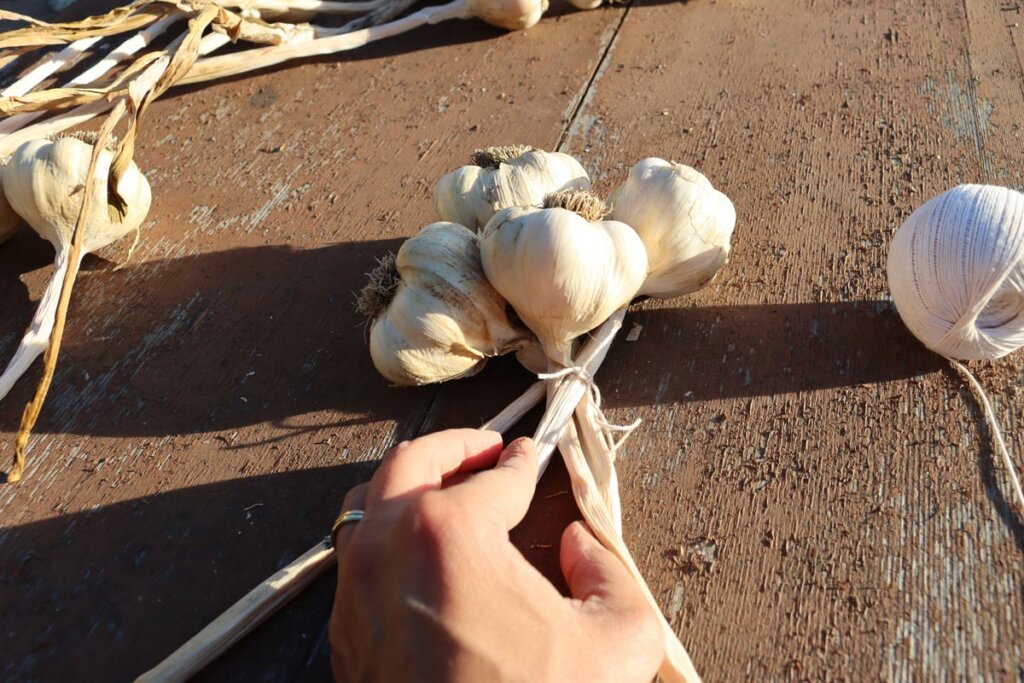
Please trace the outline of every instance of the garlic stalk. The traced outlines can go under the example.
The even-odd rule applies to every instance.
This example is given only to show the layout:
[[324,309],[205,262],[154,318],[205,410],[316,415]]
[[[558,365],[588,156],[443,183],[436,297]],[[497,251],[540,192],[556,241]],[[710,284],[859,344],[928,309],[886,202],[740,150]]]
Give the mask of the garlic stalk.
[[534,436],[540,456],[540,474],[544,471],[557,445],[561,451],[571,478],[574,496],[580,510],[591,529],[603,545],[617,555],[640,586],[646,598],[659,617],[666,647],[666,656],[658,675],[667,683],[699,683],[700,679],[684,647],[665,618],[623,540],[600,492],[601,488],[592,473],[588,457],[580,446],[580,436],[572,422],[572,415],[588,392],[589,386],[580,374],[592,378],[600,367],[609,350],[611,343],[621,328],[627,308],[623,306],[595,331],[574,362],[583,372],[548,382],[548,405]]
[[444,5],[426,7],[412,14],[389,23],[349,32],[339,32],[333,36],[321,30],[322,37],[303,43],[284,44],[246,50],[237,53],[200,59],[179,83],[191,84],[209,81],[269,67],[291,60],[320,55],[327,55],[358,48],[375,41],[394,36],[424,25],[438,23],[452,19],[467,19],[475,17],[495,26],[509,30],[518,30],[528,28],[536,24],[548,6],[547,0],[456,0]]
[[590,182],[586,172],[577,160],[568,154],[538,150],[527,146],[508,146],[479,149],[472,157],[471,165],[461,167],[444,176],[435,186],[434,195],[435,209],[440,220],[455,222],[472,229],[480,229],[499,210],[512,207],[539,207],[547,195],[554,192],[573,189],[590,189]]
[[[86,85],[98,81],[112,69],[148,45],[156,38],[165,33],[168,28],[182,18],[183,14],[175,13],[157,21],[126,40],[97,63],[68,82],[68,86]],[[0,135],[6,135],[21,129],[41,116],[44,112],[29,112],[11,116],[0,122]],[[25,93],[11,93],[4,91],[4,95]]]
[[530,333],[508,320],[505,301],[489,283],[483,274],[476,234],[461,225],[441,222],[429,225],[403,244],[396,257],[383,258],[360,295],[357,308],[370,320],[369,346],[374,364],[381,374],[396,385],[423,385],[471,375],[482,369],[488,358],[516,350],[530,341]]
[[662,299],[672,298],[698,290],[712,280],[728,259],[736,215],[733,205],[726,195],[714,189],[709,180],[693,168],[655,158],[647,158],[633,166],[626,181],[610,197],[611,217],[634,228],[643,241],[648,253],[650,273],[639,293]]
[[[0,156],[11,153],[27,141],[53,136],[66,130],[82,124],[112,109],[114,105],[112,101],[98,100],[65,112],[39,123],[29,125],[9,134],[0,136]],[[230,42],[230,37],[223,33],[214,32],[204,35],[200,42],[198,54],[203,55],[211,53]]]
[[101,36],[94,36],[75,41],[56,54],[45,58],[22,77],[0,92],[1,97],[19,96],[29,92],[52,75],[64,68],[71,62],[84,53],[100,40]]
[[338,15],[355,14],[372,11],[386,5],[388,0],[369,0],[358,2],[343,2],[324,0],[223,0],[219,3],[224,7],[258,11],[261,18],[275,20],[286,20],[292,22],[306,22],[318,14]]
[[[53,244],[56,250],[55,271],[29,328],[0,379],[0,399],[6,396],[12,386],[38,356],[47,350],[48,371],[19,431],[14,466],[8,476],[8,481],[16,481],[21,477],[28,432],[45,397],[59,345],[59,335],[63,326],[61,306],[66,307],[82,257],[138,230],[149,211],[151,200],[150,186],[135,164],[131,162],[116,188],[126,203],[124,215],[112,210],[107,201],[108,174],[114,154],[98,138],[99,149],[84,139],[65,137],[53,141],[39,140],[26,143],[17,150],[3,170],[3,190],[12,207],[38,233]],[[88,185],[89,192],[80,191]]]

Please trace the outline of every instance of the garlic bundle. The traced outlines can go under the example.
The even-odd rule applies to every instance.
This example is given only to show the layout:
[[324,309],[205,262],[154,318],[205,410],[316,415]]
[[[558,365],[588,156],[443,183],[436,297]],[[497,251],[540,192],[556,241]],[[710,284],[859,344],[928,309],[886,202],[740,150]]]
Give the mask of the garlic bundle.
[[[124,214],[114,211],[107,203],[108,172],[113,158],[112,150],[104,149],[99,152],[95,175],[91,183],[88,212],[83,224],[82,249],[77,259],[72,258],[72,242],[85,196],[83,191],[93,155],[93,145],[77,137],[64,137],[56,140],[32,140],[20,146],[3,170],[3,190],[13,209],[38,233],[53,244],[56,250],[55,271],[44,293],[30,326],[0,379],[0,399],[6,396],[15,382],[47,348],[56,321],[66,278],[72,283],[84,254],[97,250],[138,229],[148,213],[151,201],[150,185],[135,164],[131,162],[116,188],[125,203]],[[8,482],[20,479],[27,434],[42,404],[52,371],[48,356],[48,366],[35,401],[31,404],[33,416],[27,411],[18,436],[15,465],[8,475]]]
[[371,275],[371,281],[361,293],[358,308],[370,321],[370,352],[375,366],[382,375],[396,385],[419,385],[444,381],[474,374],[482,368],[488,358],[519,349],[530,340],[531,335],[510,321],[506,313],[506,302],[488,282],[481,268],[477,236],[467,228],[453,223],[440,222],[429,225],[402,245],[396,257],[385,258]]
[[513,307],[525,323],[537,336],[549,359],[564,366],[570,364],[572,340],[602,323],[635,296],[646,277],[648,262],[643,243],[629,226],[621,222],[601,220],[605,208],[598,198],[581,189],[548,195],[542,208],[512,207],[498,212],[481,231],[481,258],[484,272],[493,286]]
[[538,150],[527,146],[488,147],[473,154],[471,165],[461,167],[444,176],[435,187],[434,193],[436,213],[441,220],[454,222],[478,230],[499,210],[512,207],[539,207],[545,196],[556,191],[574,189],[589,189],[590,182],[586,172],[576,159],[568,154]]
[[653,297],[667,299],[696,291],[712,280],[728,259],[736,215],[733,205],[726,195],[714,189],[706,177],[690,167],[656,158],[647,158],[633,166],[626,181],[610,197],[612,219],[628,224],[635,229],[647,248],[650,272],[640,292]]

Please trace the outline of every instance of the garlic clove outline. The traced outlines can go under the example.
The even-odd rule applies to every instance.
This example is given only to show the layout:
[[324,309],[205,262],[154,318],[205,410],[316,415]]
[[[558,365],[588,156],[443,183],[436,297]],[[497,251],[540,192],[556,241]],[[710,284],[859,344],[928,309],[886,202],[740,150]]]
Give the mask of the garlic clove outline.
[[661,299],[668,299],[691,293],[707,285],[713,279],[728,260],[731,248],[730,243],[736,220],[735,208],[727,196],[714,188],[705,176],[691,167],[652,157],[640,161],[632,167],[625,182],[613,192],[608,202],[612,205],[611,218],[633,226],[647,248],[650,272],[639,293]]
[[480,229],[498,210],[516,206],[539,207],[547,194],[562,190],[590,188],[590,180],[583,166],[570,155],[557,152],[548,152],[527,146],[516,145],[486,148],[473,153],[470,165],[461,167],[441,178],[434,190],[435,211],[440,220],[458,223],[472,229]]
[[501,210],[485,225],[480,237],[481,259],[484,272],[493,286],[512,306],[521,319],[536,335],[549,359],[555,364],[567,366],[571,363],[571,344],[574,339],[601,324],[636,295],[646,277],[648,265],[646,249],[635,231],[623,222],[601,220],[604,210],[603,203],[587,191],[575,190],[548,195],[544,208],[514,207]]
[[383,259],[359,297],[358,308],[370,321],[369,345],[372,360],[379,372],[395,385],[424,385],[469,376],[482,369],[488,358],[517,350],[531,341],[529,332],[509,319],[505,301],[483,275],[477,235],[463,226],[447,222],[430,224],[404,243],[395,257]]

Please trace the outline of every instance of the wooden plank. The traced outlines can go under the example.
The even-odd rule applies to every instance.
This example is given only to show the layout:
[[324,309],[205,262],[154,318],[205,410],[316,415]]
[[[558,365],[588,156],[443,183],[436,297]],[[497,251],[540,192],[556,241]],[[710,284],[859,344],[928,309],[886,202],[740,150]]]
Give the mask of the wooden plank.
[[[985,181],[1022,186],[1020,8],[994,0],[749,2],[639,3],[631,8],[566,142],[609,191],[640,157],[657,155],[696,165],[735,200],[739,216],[733,260],[717,282],[687,301],[646,304],[631,318],[645,326],[639,342],[614,348],[600,379],[612,420],[646,419],[621,460],[626,536],[706,680],[1014,680],[1022,675],[1024,532],[1007,504],[1008,482],[993,461],[979,410],[962,382],[906,332],[888,301],[884,266],[888,239],[913,207],[958,182]],[[1019,359],[975,366],[994,395],[1017,458],[1021,458]]]
[[[177,91],[152,107],[136,157],[154,185],[155,204],[138,252],[122,272],[94,258],[75,295],[60,368],[32,448],[25,482],[0,489],[0,649],[6,653],[0,675],[4,680],[61,680],[88,672],[93,678],[122,679],[154,664],[270,573],[307,549],[329,526],[348,487],[367,479],[383,449],[432,422],[440,406],[437,389],[390,390],[372,369],[351,297],[376,259],[432,219],[432,183],[482,145],[515,142],[554,146],[597,64],[604,37],[622,9],[550,17],[527,33],[505,34],[474,22],[429,28],[339,59],[324,59],[199,90]],[[324,628],[334,582],[327,578],[205,673],[212,680],[271,680],[326,676]],[[0,250],[0,355],[11,353],[50,272],[51,249],[25,231]],[[482,396],[465,418],[483,419],[530,379],[507,362],[493,372],[503,390],[469,383]],[[8,460],[22,406],[31,394],[35,371],[0,405],[0,460]],[[561,495],[557,501],[567,518],[572,498]]]

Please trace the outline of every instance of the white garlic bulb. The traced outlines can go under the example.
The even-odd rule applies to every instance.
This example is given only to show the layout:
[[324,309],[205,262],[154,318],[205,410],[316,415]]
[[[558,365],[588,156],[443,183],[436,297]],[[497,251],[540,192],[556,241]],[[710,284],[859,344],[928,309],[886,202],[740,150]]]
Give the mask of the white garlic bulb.
[[626,181],[610,197],[612,219],[628,224],[636,230],[647,248],[650,272],[641,290],[641,294],[667,299],[696,291],[710,282],[728,260],[731,237],[737,217],[733,205],[726,195],[714,189],[709,180],[693,168],[657,158],[647,158],[633,166]]
[[984,185],[961,185],[933,198],[915,211],[895,233],[888,256],[888,281],[895,305],[905,324],[926,346],[946,357],[963,360],[996,359],[1024,346],[1024,195],[1008,188]]
[[[70,245],[82,201],[80,189],[84,184],[90,163],[93,148],[90,143],[76,137],[63,137],[52,141],[43,139],[28,141],[15,151],[3,172],[3,189],[12,207],[34,230],[61,250],[62,246]],[[106,148],[100,154],[92,190],[89,216],[84,226],[83,252],[91,253],[138,229],[148,213],[152,197],[149,183],[133,162],[119,182],[118,193],[126,200],[127,208],[124,216],[111,216],[107,201],[107,179],[114,152]]]
[[646,276],[648,263],[644,245],[632,228],[621,222],[600,220],[604,205],[585,190],[552,194],[545,201],[545,208],[512,207],[498,212],[481,230],[481,258],[485,274],[495,288],[513,307],[523,321],[536,335],[549,359],[564,365],[570,362],[572,340],[602,323],[617,309],[626,304],[636,295]]
[[443,177],[436,185],[434,194],[436,213],[441,220],[454,222],[478,230],[499,210],[516,206],[539,207],[547,194],[562,190],[590,188],[590,182],[586,172],[576,159],[567,154],[547,152],[524,146],[493,147],[477,151],[473,156],[471,165],[461,167]]
[[520,30],[532,27],[538,23],[543,14],[549,7],[548,0],[466,0],[467,14],[478,18],[489,24],[508,30]]
[[370,352],[375,366],[385,378],[397,385],[419,385],[444,381],[474,374],[482,368],[488,358],[516,350],[530,339],[529,333],[508,319],[505,301],[488,282],[481,270],[479,248],[476,234],[461,225],[441,222],[429,225],[402,245],[396,257],[384,260],[371,275],[371,282],[360,295],[359,309],[370,321]]

